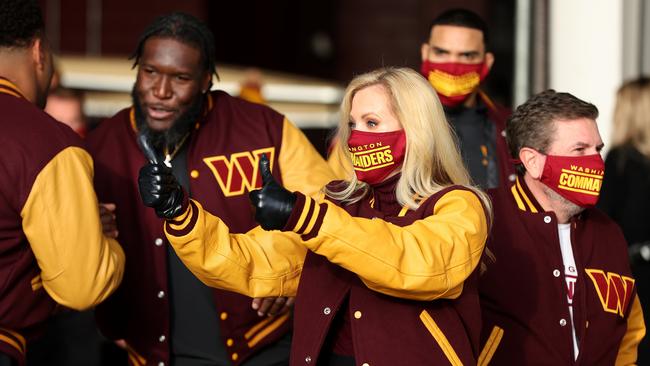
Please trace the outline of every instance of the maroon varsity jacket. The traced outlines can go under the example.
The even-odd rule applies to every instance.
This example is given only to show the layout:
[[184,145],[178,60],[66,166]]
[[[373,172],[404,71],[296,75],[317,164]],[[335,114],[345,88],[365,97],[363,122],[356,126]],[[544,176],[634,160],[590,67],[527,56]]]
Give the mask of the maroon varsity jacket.
[[571,319],[567,299],[567,288],[558,232],[558,222],[553,212],[544,212],[520,176],[513,184],[501,187],[490,192],[494,207],[494,223],[488,245],[495,258],[478,282],[483,313],[482,348],[478,365],[598,365],[633,364],[636,360],[636,347],[644,333],[643,320],[627,256],[627,246],[618,226],[597,209],[588,209],[571,220],[571,240],[578,278],[573,289],[573,316],[579,347],[579,357],[574,361]]
[[[116,203],[119,239],[124,247],[127,259],[123,284],[114,296],[96,310],[100,329],[111,339],[125,339],[129,347],[129,362],[134,365],[158,365],[160,361],[168,365],[170,349],[170,305],[167,297],[168,287],[166,239],[163,230],[163,221],[156,217],[154,211],[142,204],[138,191],[138,170],[147,162],[137,144],[135,126],[131,109],[125,109],[112,118],[103,122],[88,138],[89,149],[96,162],[95,184],[100,201]],[[189,171],[192,198],[202,203],[206,210],[222,218],[234,232],[245,232],[257,226],[251,213],[248,192],[261,187],[261,179],[258,173],[258,159],[265,152],[270,159],[273,174],[277,180],[312,195],[332,179],[330,170],[303,134],[280,114],[267,107],[247,102],[217,90],[209,95],[209,109],[189,137],[187,166]],[[287,313],[262,319],[251,308],[251,298],[235,293],[214,289],[215,301],[220,318],[222,339],[214,342],[223,342],[234,364],[239,364],[258,350],[282,337],[290,328],[290,317]]]

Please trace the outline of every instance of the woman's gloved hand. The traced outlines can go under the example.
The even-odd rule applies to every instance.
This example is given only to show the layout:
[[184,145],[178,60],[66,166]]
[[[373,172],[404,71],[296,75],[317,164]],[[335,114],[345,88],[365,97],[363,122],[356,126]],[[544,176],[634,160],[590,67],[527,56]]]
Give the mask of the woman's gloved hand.
[[284,228],[290,216],[296,201],[296,196],[292,193],[276,182],[271,173],[269,160],[264,153],[260,158],[259,167],[264,186],[259,190],[254,190],[249,193],[249,198],[255,209],[255,219],[261,226],[264,230],[280,230]]

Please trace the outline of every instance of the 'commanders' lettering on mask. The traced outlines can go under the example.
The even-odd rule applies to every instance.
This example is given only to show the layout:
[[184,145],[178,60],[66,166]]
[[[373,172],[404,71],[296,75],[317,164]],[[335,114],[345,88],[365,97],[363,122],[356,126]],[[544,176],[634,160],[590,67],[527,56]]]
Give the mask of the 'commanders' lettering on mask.
[[593,207],[596,203],[598,199],[602,183],[604,172],[604,162],[599,154],[594,154],[585,156],[561,156],[547,155],[540,181],[568,200],[581,207]]
[[562,169],[560,175],[558,188],[581,192],[582,193],[598,196],[601,188],[604,171],[600,169],[585,168],[580,166],[570,165],[570,169]]

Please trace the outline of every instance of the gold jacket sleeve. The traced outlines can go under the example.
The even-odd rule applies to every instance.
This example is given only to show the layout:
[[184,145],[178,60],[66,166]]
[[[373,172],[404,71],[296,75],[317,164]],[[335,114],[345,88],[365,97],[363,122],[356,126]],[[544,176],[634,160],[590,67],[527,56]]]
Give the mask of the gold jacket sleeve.
[[639,344],[645,335],[646,331],[642,309],[639,299],[637,294],[634,300],[627,321],[627,330],[621,342],[615,364],[617,366],[623,366],[636,365]]
[[197,201],[190,200],[187,211],[173,221],[166,221],[165,232],[167,237],[177,254],[192,273],[208,286],[219,288],[240,293],[252,297],[295,296],[304,261],[306,250],[297,234],[291,232],[267,231],[258,226],[243,235],[230,233],[228,226],[217,217],[205,211]]
[[283,128],[282,144],[278,160],[283,184],[288,191],[298,191],[312,197],[316,197],[319,191],[326,185],[334,179],[334,175],[325,161],[320,155],[302,132],[285,118]]
[[118,286],[122,278],[125,257],[122,249],[116,241],[103,236],[99,213],[98,203],[93,187],[93,160],[86,151],[77,147],[68,147],[55,156],[41,171],[35,180],[21,213],[23,221],[23,229],[41,270],[41,277],[44,288],[55,301],[67,307],[80,310],[96,305],[110,295]]
[[[484,248],[487,234],[487,220],[479,198],[472,191],[454,190],[443,195],[435,205],[433,214],[410,225],[402,227],[380,220],[352,217],[342,209],[328,202],[319,204],[307,202],[303,209],[303,214],[293,230],[299,233],[308,233],[320,224],[314,222],[322,219],[317,235],[305,241],[305,245],[311,250],[326,257],[332,262],[357,274],[370,289],[395,297],[426,301],[442,298],[456,298],[461,294],[464,282],[477,266]],[[325,214],[321,215],[324,204],[328,205]]]

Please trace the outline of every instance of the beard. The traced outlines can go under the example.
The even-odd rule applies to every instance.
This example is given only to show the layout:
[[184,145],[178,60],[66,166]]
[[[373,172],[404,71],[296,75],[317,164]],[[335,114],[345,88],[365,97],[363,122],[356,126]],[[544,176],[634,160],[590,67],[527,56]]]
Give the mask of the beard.
[[203,94],[199,94],[185,111],[174,121],[169,129],[163,131],[153,130],[149,126],[141,104],[134,86],[131,93],[132,101],[134,108],[135,123],[139,133],[144,135],[156,152],[162,156],[165,151],[173,151],[177,146],[190,131],[201,115],[203,110],[204,102]]
[[544,192],[549,199],[554,202],[570,217],[577,215],[583,211],[584,211],[584,208],[579,206],[572,202],[568,200],[552,189],[544,184],[542,184],[542,188]]

